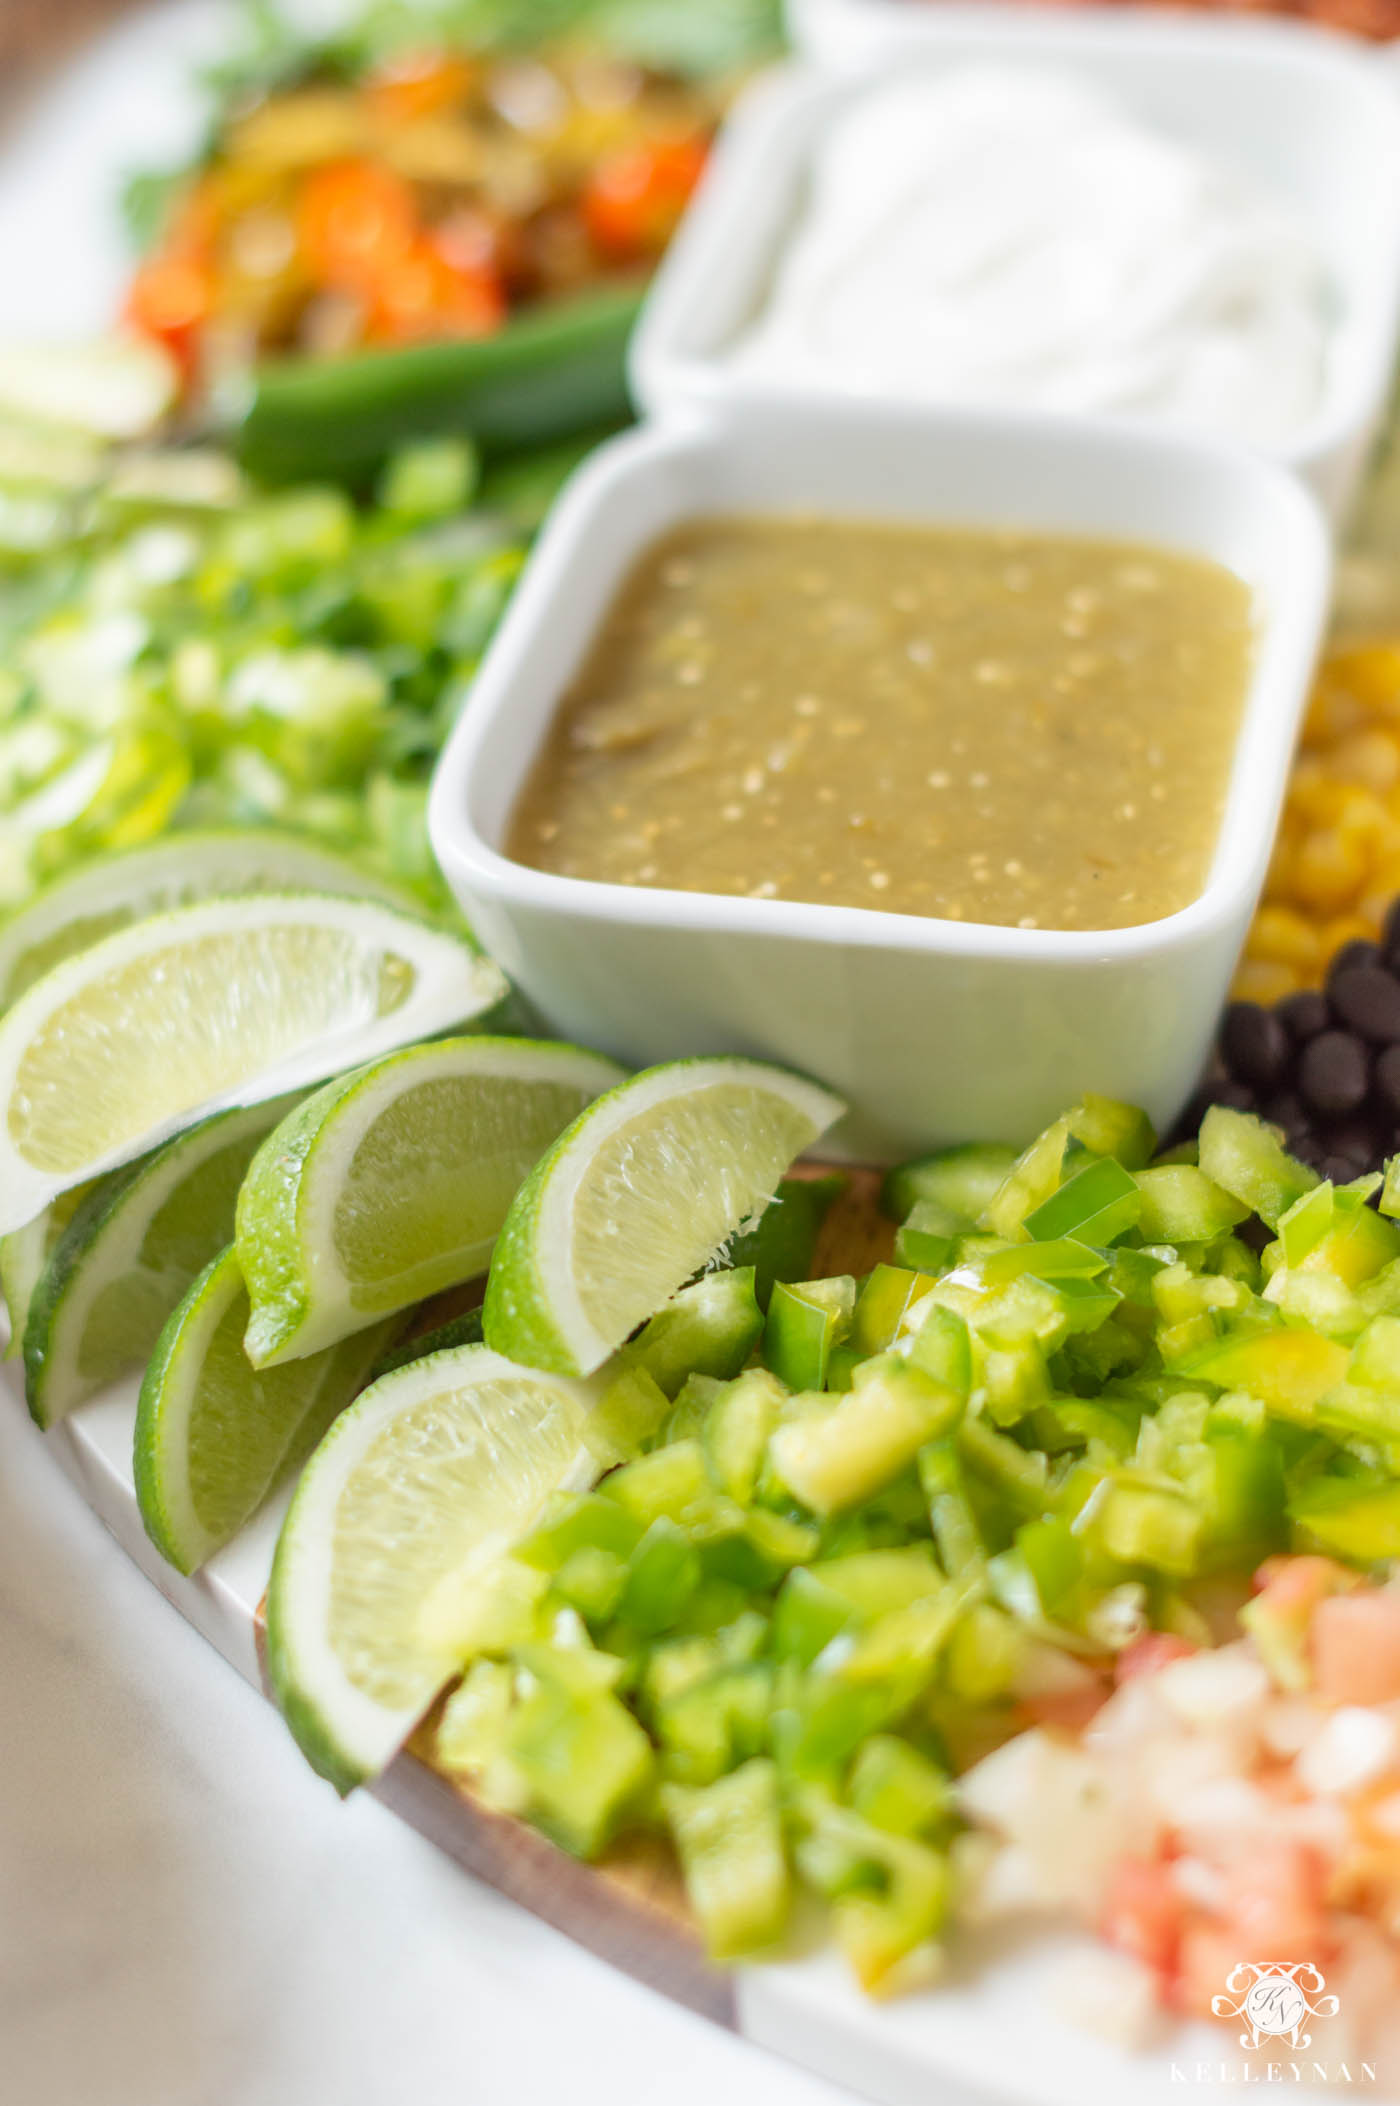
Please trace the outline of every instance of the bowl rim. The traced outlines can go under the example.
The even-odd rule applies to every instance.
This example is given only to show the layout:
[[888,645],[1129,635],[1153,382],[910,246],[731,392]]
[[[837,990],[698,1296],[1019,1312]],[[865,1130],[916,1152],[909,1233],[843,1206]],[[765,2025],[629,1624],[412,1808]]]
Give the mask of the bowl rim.
[[[966,442],[1039,443],[1069,455],[1139,457],[1145,472],[1164,475],[1222,471],[1253,484],[1258,502],[1282,518],[1290,574],[1261,622],[1215,853],[1205,885],[1190,904],[1154,921],[1113,930],[1032,930],[851,907],[610,883],[541,871],[508,856],[484,837],[473,808],[478,762],[514,703],[539,631],[546,627],[576,565],[596,564],[594,520],[621,484],[685,472],[684,463],[743,445],[747,413],[681,415],[643,424],[605,443],[574,473],[537,542],[434,773],[428,812],[432,849],[454,889],[516,909],[637,929],[768,939],[1011,962],[1032,968],[1127,964],[1216,937],[1249,913],[1263,881],[1329,598],[1331,541],[1318,501],[1292,473],[1260,456],[1215,440],[1161,435],[1110,420],[1069,419],[1052,413],[920,411],[850,401],[821,407],[785,396],[762,412],[794,423],[919,426],[930,436],[956,425]],[[517,790],[555,715],[561,695],[627,570],[608,554],[607,594],[557,683],[520,767],[511,761]],[[675,522],[714,513],[702,502],[675,508]],[[753,511],[782,514],[782,501]]]
[[[760,74],[739,99],[721,132],[719,148],[655,277],[628,354],[633,395],[652,415],[689,401],[766,400],[786,389],[733,368],[719,350],[697,350],[686,342],[685,316],[714,284],[744,226],[744,201],[760,170],[771,179],[775,156],[788,174],[809,151],[811,113],[919,64],[935,67],[1006,59],[1042,68],[1078,59],[1124,55],[1148,65],[1162,53],[1184,59],[1207,73],[1255,65],[1264,77],[1282,67],[1310,84],[1323,67],[1370,113],[1369,132],[1388,160],[1374,170],[1373,202],[1387,211],[1365,266],[1341,271],[1331,242],[1322,251],[1331,277],[1351,293],[1360,284],[1363,302],[1341,326],[1352,330],[1352,371],[1327,374],[1317,413],[1285,442],[1250,448],[1264,458],[1305,473],[1368,431],[1387,399],[1400,332],[1400,84],[1348,39],[1321,25],[1262,17],[1226,19],[1160,10],[957,4],[946,0],[940,6],[908,10],[918,17],[900,30],[875,31],[870,49],[837,65],[802,52]],[[813,403],[868,398],[838,381],[804,380],[790,391]],[[1127,428],[1195,432],[1126,411],[1102,416]],[[946,406],[894,388],[880,398],[910,408]]]

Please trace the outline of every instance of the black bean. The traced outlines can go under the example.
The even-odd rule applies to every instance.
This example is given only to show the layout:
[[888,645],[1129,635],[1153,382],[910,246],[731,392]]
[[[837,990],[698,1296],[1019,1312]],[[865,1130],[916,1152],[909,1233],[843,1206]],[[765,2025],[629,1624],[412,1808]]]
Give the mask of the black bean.
[[[1283,1025],[1272,1011],[1252,1002],[1240,1001],[1231,1004],[1226,1010],[1221,1031],[1221,1052],[1232,1076],[1260,1090],[1270,1089],[1283,1077],[1289,1061],[1290,1043]],[[1400,984],[1388,983],[1393,986],[1400,998]]]
[[1306,1131],[1308,1123],[1307,1113],[1300,1097],[1293,1090],[1282,1090],[1265,1099],[1260,1107],[1261,1114],[1268,1122],[1281,1128],[1289,1135]]
[[1378,1157],[1378,1138],[1371,1121],[1361,1119],[1334,1123],[1325,1130],[1325,1141],[1332,1157],[1352,1164],[1350,1175],[1355,1176],[1369,1169]]
[[1330,961],[1327,974],[1328,992],[1331,993],[1332,983],[1339,975],[1358,968],[1378,965],[1381,958],[1380,946],[1365,939],[1353,939],[1340,947]]
[[1299,1090],[1307,1106],[1324,1118],[1344,1117],[1358,1108],[1364,1101],[1369,1089],[1369,1069],[1365,1050],[1357,1039],[1344,1031],[1331,1030],[1310,1041],[1302,1053],[1298,1070]]
[[1324,1155],[1316,1165],[1322,1176],[1335,1184],[1347,1184],[1359,1173],[1357,1167],[1350,1158],[1344,1156]]
[[1239,1110],[1253,1110],[1256,1101],[1254,1092],[1246,1082],[1228,1077],[1211,1083],[1209,1087],[1209,1103]]
[[1394,1120],[1400,1121],[1400,1045],[1392,1045],[1381,1051],[1375,1062],[1373,1070],[1373,1089],[1378,1106]]
[[1341,1023],[1367,1040],[1381,1044],[1400,1043],[1400,982],[1377,965],[1360,965],[1337,974],[1329,983],[1329,997],[1332,1007]]
[[1326,997],[1318,990],[1307,990],[1287,997],[1278,1004],[1275,1012],[1291,1039],[1298,1044],[1305,1043],[1327,1029],[1331,1020],[1330,1010]]
[[1321,1171],[1323,1163],[1328,1160],[1329,1151],[1327,1142],[1314,1132],[1307,1132],[1291,1138],[1290,1152],[1311,1168]]
[[1400,955],[1400,898],[1398,898],[1387,912],[1382,931],[1382,947],[1387,957]]

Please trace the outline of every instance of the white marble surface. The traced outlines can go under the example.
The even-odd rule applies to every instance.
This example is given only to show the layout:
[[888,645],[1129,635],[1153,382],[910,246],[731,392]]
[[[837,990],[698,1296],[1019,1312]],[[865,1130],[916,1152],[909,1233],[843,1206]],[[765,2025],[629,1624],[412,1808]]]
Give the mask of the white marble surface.
[[642,1990],[463,1874],[369,1798],[343,1804],[304,1768],[276,1715],[174,1611],[107,1536],[5,1392],[0,1394],[0,2098],[29,2106],[411,2106],[700,2106],[721,2097],[737,2106],[837,2106],[848,2097]]

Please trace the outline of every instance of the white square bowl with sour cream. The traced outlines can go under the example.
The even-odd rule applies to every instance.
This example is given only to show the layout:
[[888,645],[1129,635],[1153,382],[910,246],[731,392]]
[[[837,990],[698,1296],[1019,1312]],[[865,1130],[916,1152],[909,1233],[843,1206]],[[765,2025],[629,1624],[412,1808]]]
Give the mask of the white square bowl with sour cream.
[[[892,1159],[919,1147],[974,1138],[1024,1139],[1089,1089],[1144,1105],[1161,1126],[1178,1112],[1202,1068],[1266,867],[1327,604],[1330,546],[1320,510],[1297,480],[1243,450],[1083,420],[787,401],[668,419],[609,442],[575,474],[540,537],[438,767],[429,810],[433,848],[464,914],[553,1030],[639,1065],[715,1050],[761,1055],[820,1077],[852,1105],[838,1144],[862,1159]],[[1201,896],[1164,920],[1101,933],[1030,930],[844,907],[613,884],[547,873],[513,860],[506,849],[513,809],[556,713],[633,565],[658,538],[697,517],[788,514],[1020,530],[1150,543],[1213,559],[1238,575],[1251,590],[1257,638],[1217,849]]]
[[[632,346],[633,393],[649,415],[689,402],[763,399],[796,390],[813,397],[873,389],[835,375],[750,373],[732,353],[765,307],[784,250],[800,224],[815,152],[834,121],[856,98],[925,69],[940,76],[985,66],[1078,80],[1107,95],[1131,122],[1200,154],[1297,218],[1317,249],[1329,300],[1325,365],[1315,412],[1263,452],[1306,477],[1334,518],[1344,516],[1383,418],[1400,335],[1400,100],[1395,75],[1348,39],[1298,23],[1159,15],[1150,11],[917,4],[919,0],[830,0],[829,9],[812,8],[806,37],[824,63],[795,63],[762,77],[731,114],[707,174],[658,273]],[[881,399],[921,401],[891,381]],[[1165,423],[1124,409],[1124,421]],[[807,10],[797,9],[795,26],[801,38]]]

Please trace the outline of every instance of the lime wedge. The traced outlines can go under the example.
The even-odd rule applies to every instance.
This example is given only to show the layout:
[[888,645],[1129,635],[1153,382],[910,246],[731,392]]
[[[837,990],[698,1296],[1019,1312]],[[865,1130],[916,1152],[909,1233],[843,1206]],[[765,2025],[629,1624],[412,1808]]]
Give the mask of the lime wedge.
[[27,1400],[37,1424],[51,1426],[97,1390],[148,1361],[166,1321],[196,1276],[231,1242],[239,1183],[260,1140],[299,1100],[295,1096],[227,1112],[187,1130],[155,1152],[99,1181],[61,1236],[33,1296],[24,1344]]
[[202,1272],[167,1321],[142,1384],[135,1431],[134,1466],[138,1501],[147,1533],[162,1555],[181,1572],[192,1573],[234,1536],[280,1479],[301,1463],[359,1388],[389,1334],[387,1325],[374,1326],[338,1346],[281,1370],[254,1372],[241,1349],[248,1305],[235,1253],[229,1247]]
[[483,1346],[470,1345],[412,1362],[378,1381],[338,1420],[302,1475],[279,1540],[267,1605],[268,1662],[274,1694],[302,1750],[316,1769],[344,1792],[381,1770],[443,1685],[460,1669],[463,1646],[452,1609],[536,1520],[554,1491],[586,1487],[600,1467],[582,1441],[595,1387],[519,1368]]
[[541,1153],[584,1107],[623,1078],[625,1071],[603,1057],[562,1044],[484,1036],[441,1041],[400,1050],[321,1089],[272,1132],[253,1160],[238,1202],[236,1244],[253,1311],[245,1347],[255,1366],[270,1366],[326,1347],[364,1325],[483,1272],[515,1192]]
[[380,900],[412,915],[423,910],[408,892],[368,873],[349,859],[292,836],[258,830],[183,833],[88,864],[54,882],[0,926],[0,1011],[56,964],[129,923],[213,897],[303,890]]
[[3,1357],[16,1359],[21,1354],[32,1302],[46,1266],[70,1220],[90,1188],[83,1184],[63,1193],[29,1223],[0,1238],[0,1293],[4,1296],[10,1331]]
[[496,1247],[483,1311],[487,1344],[521,1363],[569,1374],[589,1373],[681,1287],[772,1193],[787,1166],[845,1111],[841,1100],[810,1081],[764,1063],[724,1057],[678,1061],[639,1074],[589,1107],[542,1158],[516,1197]]
[[378,903],[308,893],[210,900],[131,925],[65,961],[32,985],[0,1021],[0,1235],[26,1224],[59,1192],[141,1154],[200,1114],[286,1093],[420,1037],[458,1025],[500,1000],[507,984],[496,966],[464,942]]

